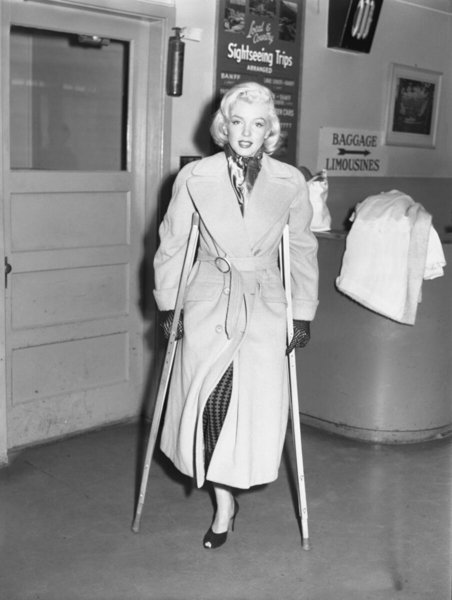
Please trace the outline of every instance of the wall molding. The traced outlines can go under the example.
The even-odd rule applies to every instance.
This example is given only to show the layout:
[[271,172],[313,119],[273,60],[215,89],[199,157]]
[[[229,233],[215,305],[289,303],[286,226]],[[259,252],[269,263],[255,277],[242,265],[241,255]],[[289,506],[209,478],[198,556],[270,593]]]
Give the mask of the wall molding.
[[[452,3],[450,0],[448,1],[449,7],[445,9],[430,7],[424,5],[419,3],[421,1],[405,0],[396,0],[399,4],[403,4],[411,6],[425,11],[438,13],[447,15],[448,16],[452,16]],[[441,4],[446,4],[446,2],[442,2]]]
[[365,442],[384,444],[398,444],[417,443],[429,441],[436,441],[452,436],[452,423],[434,428],[421,430],[410,430],[406,431],[398,430],[375,430],[347,425],[343,423],[338,423],[315,417],[300,412],[301,423],[306,425],[348,438]]
[[119,14],[123,16],[142,18],[146,18],[150,20],[165,18],[169,16],[174,16],[174,2],[154,2],[142,0],[23,0],[24,4],[44,4],[64,7],[69,8],[77,8],[87,10],[93,10]]

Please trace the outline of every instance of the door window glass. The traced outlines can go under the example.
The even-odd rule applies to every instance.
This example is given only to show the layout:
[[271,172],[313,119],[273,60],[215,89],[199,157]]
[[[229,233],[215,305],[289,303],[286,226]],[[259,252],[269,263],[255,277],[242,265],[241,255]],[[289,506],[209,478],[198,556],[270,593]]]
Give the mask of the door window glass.
[[126,42],[97,37],[14,26],[11,31],[10,108],[11,121],[10,125],[11,169],[26,169],[89,171],[105,170],[110,171],[125,170],[127,165],[126,136],[127,126],[128,46]]

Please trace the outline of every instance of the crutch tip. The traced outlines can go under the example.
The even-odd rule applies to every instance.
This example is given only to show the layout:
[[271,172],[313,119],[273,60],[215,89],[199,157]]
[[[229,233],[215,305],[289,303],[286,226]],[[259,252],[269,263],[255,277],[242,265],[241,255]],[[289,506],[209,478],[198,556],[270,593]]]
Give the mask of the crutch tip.
[[139,524],[135,522],[134,522],[131,527],[132,532],[137,533],[139,533]]
[[309,551],[313,548],[312,547],[308,538],[303,538],[302,541],[302,548],[307,551]]

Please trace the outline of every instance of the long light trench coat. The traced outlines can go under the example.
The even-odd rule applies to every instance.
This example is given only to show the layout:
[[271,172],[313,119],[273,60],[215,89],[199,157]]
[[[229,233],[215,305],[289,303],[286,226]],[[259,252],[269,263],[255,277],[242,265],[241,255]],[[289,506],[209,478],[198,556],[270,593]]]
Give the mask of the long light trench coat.
[[[206,480],[243,489],[277,479],[288,418],[288,386],[285,354],[286,340],[286,301],[278,265],[278,250],[285,224],[289,224],[293,305],[294,319],[313,320],[316,311],[318,283],[317,242],[310,230],[312,214],[305,180],[297,169],[264,154],[260,173],[252,191],[243,218],[229,178],[226,156],[222,153],[186,165],[177,176],[168,210],[159,229],[160,243],[154,262],[156,287],[154,294],[159,310],[173,310],[194,211],[200,216],[200,232],[197,259],[191,272],[184,303],[184,336],[177,347],[160,447],[182,473],[196,478],[198,487]],[[204,467],[203,429],[202,416],[207,399],[231,362],[233,362],[233,385],[229,408],[207,472]],[[226,258],[231,266],[230,273],[224,273],[225,261],[215,264],[216,257]]]

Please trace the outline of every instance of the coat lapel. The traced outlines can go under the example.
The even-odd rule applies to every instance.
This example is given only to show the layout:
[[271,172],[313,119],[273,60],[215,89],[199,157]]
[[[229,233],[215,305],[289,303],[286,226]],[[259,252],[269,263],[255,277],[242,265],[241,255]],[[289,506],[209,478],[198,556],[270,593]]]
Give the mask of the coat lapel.
[[245,222],[252,245],[258,243],[274,224],[282,218],[287,212],[296,192],[296,188],[293,183],[291,172],[287,165],[264,155],[261,170],[251,194],[245,216]]
[[296,192],[289,166],[264,154],[261,170],[251,194],[244,217],[242,216],[236,196],[230,182],[225,154],[221,152],[203,160],[195,166],[187,184],[192,199],[206,227],[219,246],[227,253],[237,256],[250,256],[255,246],[266,234],[287,212]]
[[187,183],[189,191],[203,222],[215,241],[226,253],[238,256],[250,256],[251,250],[248,235],[235,193],[230,182],[226,159],[224,153],[219,153],[200,162],[194,169]]

